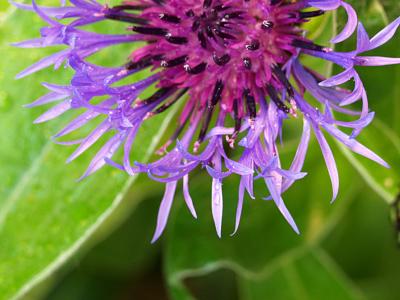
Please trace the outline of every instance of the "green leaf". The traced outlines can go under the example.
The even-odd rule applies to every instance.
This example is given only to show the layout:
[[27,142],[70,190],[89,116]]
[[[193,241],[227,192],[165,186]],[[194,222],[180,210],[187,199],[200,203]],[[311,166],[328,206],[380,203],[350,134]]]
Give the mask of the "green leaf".
[[162,197],[162,190],[155,189],[152,182],[152,186],[141,184],[139,187],[148,191],[144,200],[137,207],[124,223],[109,236],[87,252],[84,256],[75,258],[69,266],[69,271],[50,292],[46,293],[46,297],[41,297],[36,299],[45,299],[58,300],[67,299],[82,300],[93,299],[100,300],[117,299],[128,290],[130,294],[135,293],[140,293],[140,290],[147,290],[137,281],[151,273],[157,263],[161,247],[157,244],[148,243],[153,233],[160,197]]
[[[72,149],[53,144],[49,138],[73,116],[69,115],[43,125],[32,125],[33,121],[44,109],[26,109],[21,106],[45,93],[45,89],[39,86],[41,81],[67,83],[71,73],[63,70],[54,71],[49,69],[16,82],[13,77],[24,68],[52,51],[47,49],[17,49],[8,45],[12,42],[37,37],[39,28],[45,24],[33,13],[18,11],[8,5],[1,16],[0,37],[0,52],[7,55],[0,62],[0,126],[2,133],[0,137],[0,175],[2,182],[0,189],[0,299],[16,299],[28,292],[39,283],[51,275],[89,241],[93,241],[116,226],[125,216],[143,197],[145,190],[135,190],[137,177],[130,177],[124,173],[107,166],[92,176],[79,183],[75,181],[84,171],[93,156],[104,141],[103,139],[74,163],[66,165],[65,161]],[[174,112],[156,118],[142,128],[138,137],[141,145],[135,149],[131,159],[143,161],[149,158],[163,134]],[[131,50],[132,45],[125,45],[119,56],[106,51],[95,58],[106,64],[117,61],[124,62]],[[59,1],[48,1],[53,4]],[[109,30],[103,25],[103,30]]]
[[288,255],[280,260],[277,267],[257,276],[257,278],[243,279],[240,287],[242,299],[262,299],[267,295],[273,299],[330,299],[334,300],[339,299],[346,299],[350,300],[357,299],[365,299],[362,295],[345,276],[342,272],[325,252],[321,250],[314,250],[312,251],[305,251]]

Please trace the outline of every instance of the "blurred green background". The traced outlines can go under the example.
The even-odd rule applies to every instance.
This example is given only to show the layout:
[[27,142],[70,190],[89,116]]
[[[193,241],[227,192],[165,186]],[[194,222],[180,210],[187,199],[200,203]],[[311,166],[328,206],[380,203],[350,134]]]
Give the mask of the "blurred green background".
[[[337,201],[332,206],[330,183],[319,148],[313,138],[304,169],[310,175],[297,183],[283,196],[303,234],[297,236],[284,221],[272,203],[260,199],[267,194],[264,186],[256,184],[256,200],[246,199],[241,225],[237,234],[231,237],[237,198],[238,177],[224,181],[224,219],[222,240],[216,237],[210,209],[210,179],[201,171],[191,176],[191,191],[199,217],[194,221],[184,205],[181,193],[177,194],[166,232],[155,245],[150,244],[163,187],[142,176],[129,178],[126,174],[108,167],[80,183],[76,182],[97,149],[92,149],[72,164],[66,165],[65,160],[73,149],[53,144],[49,139],[72,115],[41,125],[33,125],[32,121],[40,114],[41,109],[26,109],[21,107],[46,92],[39,82],[67,83],[70,71],[49,69],[19,81],[14,80],[15,74],[55,49],[18,49],[10,47],[9,43],[35,37],[43,23],[35,14],[17,11],[5,1],[0,1],[0,180],[0,299],[49,299],[53,300],[128,299],[274,299],[345,299],[400,300],[400,255],[391,204],[399,191],[400,151],[400,66],[359,70],[369,95],[371,109],[377,112],[375,122],[361,134],[360,140],[389,162],[393,168],[386,170],[337,146],[333,140],[329,141],[335,153],[340,173],[341,187]],[[399,0],[352,1],[369,32],[373,34],[400,14]],[[149,159],[163,134],[173,113],[156,118],[140,132],[141,146],[135,149],[134,159]],[[308,25],[310,35],[325,44],[334,32],[343,26],[345,15],[341,11],[325,16]],[[300,123],[292,119],[285,130],[285,142],[281,149],[282,160],[287,168],[299,139]],[[104,51],[94,59],[106,66],[124,62],[131,46],[122,46]],[[399,56],[400,32],[388,45],[377,51],[377,55]],[[329,65],[308,59],[307,64],[325,73],[338,72]],[[120,32],[123,26],[95,25],[95,30]],[[354,39],[339,46],[339,50],[354,49]],[[38,3],[57,4],[57,0],[45,0]]]

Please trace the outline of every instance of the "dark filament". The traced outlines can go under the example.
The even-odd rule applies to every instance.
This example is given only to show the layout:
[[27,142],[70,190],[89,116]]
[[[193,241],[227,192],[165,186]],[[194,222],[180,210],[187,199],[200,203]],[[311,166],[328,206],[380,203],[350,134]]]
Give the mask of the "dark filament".
[[280,67],[276,65],[272,69],[274,74],[277,78],[285,87],[290,97],[293,98],[294,96],[294,92],[293,88],[285,74]]
[[244,58],[243,59],[243,64],[246,69],[251,70],[252,66],[252,63],[250,58],[246,57]]
[[200,143],[203,141],[210,123],[213,112],[215,106],[221,98],[222,93],[224,86],[221,80],[218,80],[215,85],[213,93],[208,105],[206,115],[201,128],[197,142]]
[[318,51],[322,52],[326,52],[326,49],[322,46],[314,44],[313,42],[296,39],[292,41],[292,45],[295,47],[296,47],[308,50]]
[[261,28],[265,30],[269,30],[269,29],[273,28],[274,25],[273,22],[265,20],[262,23]]
[[224,18],[227,19],[235,19],[233,18],[239,19],[243,19],[243,17],[241,15],[244,13],[240,11],[234,11],[236,12],[232,12],[224,15]]
[[161,63],[162,68],[163,67],[170,68],[178,66],[186,62],[188,58],[187,54],[182,56],[178,57],[174,59],[167,61],[163,60]]
[[151,27],[147,27],[133,26],[132,29],[134,31],[143,34],[161,36],[165,36],[168,32],[167,30],[163,28]]
[[173,90],[173,87],[171,86],[169,87],[163,87],[157,90],[153,95],[146,99],[142,101],[141,100],[141,104],[147,105],[155,102],[162,98],[168,94]]
[[203,5],[204,8],[209,8],[211,6],[212,2],[212,0],[204,0]]
[[164,4],[164,0],[151,0],[156,4],[162,6]]
[[159,15],[159,18],[163,21],[171,23],[179,24],[181,20],[179,17],[172,15],[163,13]]
[[313,11],[301,12],[299,13],[299,17],[302,19],[310,18],[320,16],[324,14],[324,11],[320,10],[315,10],[317,11]]
[[135,15],[131,14],[124,14],[118,13],[108,12],[105,14],[105,18],[108,19],[124,22],[134,24],[147,25],[148,23],[148,21]]
[[234,99],[233,105],[234,119],[235,120],[234,133],[233,133],[231,138],[234,140],[237,136],[240,130],[241,126],[241,121],[242,121],[240,117],[239,116],[238,99]]
[[126,5],[121,5],[113,6],[111,9],[111,11],[115,11],[132,10],[143,10],[149,7],[150,6],[144,5],[132,5],[124,4]]
[[166,38],[167,41],[173,44],[177,44],[180,45],[188,43],[188,39],[185,37],[176,36],[172,36],[168,34],[167,34],[165,38]]
[[248,44],[245,46],[247,50],[254,51],[258,49],[259,49],[260,45],[260,42],[258,40],[254,40],[249,44]]
[[230,61],[231,57],[227,54],[225,54],[219,57],[214,53],[213,55],[213,59],[216,64],[220,66],[224,66],[225,65]]
[[173,100],[170,101],[162,105],[155,110],[152,114],[158,114],[163,112],[173,105],[175,103],[184,95],[185,95],[188,90],[188,88],[184,88],[186,89],[182,89]]
[[224,39],[234,39],[236,38],[232,35],[224,32],[218,29],[214,29],[215,34],[221,38]]
[[201,73],[206,69],[207,65],[208,64],[204,63],[205,62],[201,63],[192,68],[190,65],[186,64],[184,67],[186,72],[192,75],[200,74]]
[[250,90],[249,89],[245,89],[243,93],[244,98],[246,102],[247,110],[249,114],[251,120],[254,120],[256,117],[256,105],[255,98],[250,94]]
[[286,113],[289,113],[290,111],[288,107],[281,101],[275,89],[272,85],[268,84],[266,87],[268,93],[271,99],[275,104],[278,108]]
[[141,59],[140,60],[135,62],[131,61],[129,62],[125,65],[125,69],[130,70],[141,69],[146,67],[151,66],[153,61],[158,61],[162,59],[162,55],[156,55],[154,56],[146,56]]
[[206,38],[203,33],[202,31],[199,31],[197,35],[200,42],[201,47],[205,49],[207,48],[207,43]]

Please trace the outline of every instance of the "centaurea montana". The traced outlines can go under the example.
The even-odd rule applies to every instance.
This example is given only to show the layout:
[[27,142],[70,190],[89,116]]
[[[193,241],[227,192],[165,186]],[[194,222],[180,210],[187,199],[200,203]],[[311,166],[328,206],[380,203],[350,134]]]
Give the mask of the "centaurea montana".
[[[41,29],[41,37],[15,44],[20,47],[29,48],[66,45],[66,49],[46,57],[19,74],[20,78],[52,65],[57,69],[64,63],[75,71],[70,84],[65,86],[43,83],[50,92],[28,105],[32,107],[52,103],[56,104],[37,119],[36,123],[50,120],[70,110],[81,108],[86,110],[54,136],[59,138],[79,129],[98,116],[104,120],[85,138],[70,142],[80,144],[69,160],[73,160],[85,151],[107,132],[114,133],[94,157],[83,177],[89,176],[107,163],[131,174],[146,173],[153,179],[167,184],[160,207],[153,241],[157,240],[166,226],[178,181],[182,180],[184,199],[191,213],[197,217],[188,186],[189,172],[202,166],[212,178],[211,207],[217,233],[221,237],[223,205],[222,181],[233,173],[240,176],[235,232],[239,225],[245,192],[254,199],[253,181],[259,179],[264,181],[272,200],[295,232],[299,231],[282,198],[282,194],[297,180],[305,176],[302,170],[312,130],[320,146],[332,182],[333,200],[338,196],[339,178],[333,154],[324,136],[323,130],[352,151],[388,167],[384,160],[356,140],[357,135],[372,121],[374,114],[369,111],[366,92],[355,66],[376,66],[400,63],[400,59],[360,55],[384,44],[392,38],[400,23],[400,17],[369,39],[352,6],[341,0],[150,0],[127,1],[115,6],[102,5],[94,0],[70,0],[71,6],[47,7],[14,3],[19,8],[36,12],[48,25]],[[159,151],[161,158],[151,163],[132,163],[130,157],[132,146],[139,129],[146,120],[165,111],[179,101],[183,107],[176,130]],[[343,7],[348,17],[345,27],[331,42],[336,43],[344,41],[357,31],[357,46],[353,52],[340,52],[318,45],[308,38],[301,25],[312,18]],[[295,156],[288,171],[281,167],[277,144],[282,134],[282,124],[290,117],[303,117],[303,132]],[[88,63],[86,58],[107,47],[123,43],[132,43],[144,40],[145,45],[129,54],[129,61],[124,65],[111,68]],[[305,55],[332,62],[345,70],[328,79],[302,64],[300,58]],[[120,35],[95,33],[84,30],[82,26],[97,22],[124,22],[132,24],[126,33]],[[137,82],[116,87],[116,83],[146,68],[153,69],[152,75]],[[320,111],[304,99],[307,91],[323,106]],[[140,94],[156,83],[156,91],[147,99],[139,99]],[[121,164],[111,159],[120,146],[124,154]],[[344,107],[358,101],[362,101],[362,109],[358,111]],[[353,117],[354,121],[342,121],[334,118],[334,114]],[[354,80],[354,90],[346,90],[340,86]],[[226,150],[227,146],[236,149],[232,152],[240,157],[235,160]],[[349,135],[337,127],[350,128],[353,132]],[[102,97],[102,102],[94,101],[98,97]]]

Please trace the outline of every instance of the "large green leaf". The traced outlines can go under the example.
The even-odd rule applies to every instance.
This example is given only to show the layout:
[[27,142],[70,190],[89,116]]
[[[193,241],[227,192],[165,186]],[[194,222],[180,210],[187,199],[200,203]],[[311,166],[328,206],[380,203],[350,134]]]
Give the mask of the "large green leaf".
[[[76,162],[66,165],[65,161],[72,149],[52,144],[49,137],[73,116],[70,115],[44,125],[33,126],[32,121],[44,110],[38,109],[26,109],[21,106],[31,101],[46,91],[39,86],[42,81],[67,83],[70,74],[64,70],[56,71],[49,69],[25,79],[14,82],[14,76],[25,67],[49,53],[50,50],[42,50],[18,49],[11,47],[9,43],[35,37],[43,23],[34,13],[17,11],[2,0],[0,22],[0,52],[4,54],[0,64],[1,87],[0,92],[0,126],[2,133],[0,137],[0,160],[1,164],[0,173],[2,180],[0,187],[0,299],[18,298],[40,282],[52,274],[63,264],[100,229],[104,232],[108,231],[117,224],[142,198],[145,189],[126,194],[134,188],[138,177],[130,177],[122,172],[106,167],[94,175],[79,183],[75,181],[84,171],[94,153],[102,145],[97,145]],[[134,150],[133,160],[145,160],[150,156],[163,133],[173,113],[157,118],[151,123],[145,126],[138,136],[141,146]],[[130,52],[132,46],[125,46],[124,50],[112,55],[107,51],[95,58],[106,64],[117,61],[123,63]],[[54,4],[59,1],[47,1]]]
[[[160,197],[162,197],[162,190],[155,189],[153,183],[139,186],[147,191],[146,201],[142,201],[124,223],[109,236],[87,252],[82,258],[79,254],[75,260],[79,263],[71,265],[75,267],[65,274],[50,292],[45,291],[46,296],[38,299],[60,300],[65,299],[83,300],[94,299],[98,300],[119,299],[121,295],[129,293],[138,294],[144,292],[148,295],[147,287],[143,287],[140,281],[144,274],[148,275],[156,271],[160,249],[160,244],[150,244],[149,239],[153,233]],[[147,284],[157,285],[157,281],[153,280]]]

